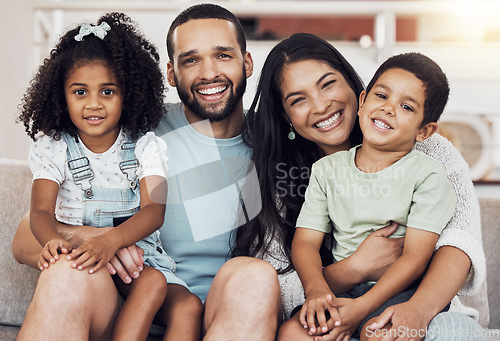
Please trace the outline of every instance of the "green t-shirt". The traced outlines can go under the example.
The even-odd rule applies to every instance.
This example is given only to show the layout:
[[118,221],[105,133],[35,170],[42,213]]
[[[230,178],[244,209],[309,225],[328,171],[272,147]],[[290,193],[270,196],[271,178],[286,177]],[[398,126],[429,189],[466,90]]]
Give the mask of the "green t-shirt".
[[324,157],[313,164],[310,180],[305,196],[305,200],[296,224],[297,227],[309,228],[326,233],[332,232],[336,242],[332,251],[336,261],[340,261],[353,253],[361,243],[371,232],[386,226],[393,220],[400,225],[392,237],[400,237],[405,234],[406,226],[440,234],[453,215],[456,200],[454,190],[447,177],[444,166],[434,159],[415,149],[386,169],[373,173],[364,173],[355,166],[355,154],[359,146]]

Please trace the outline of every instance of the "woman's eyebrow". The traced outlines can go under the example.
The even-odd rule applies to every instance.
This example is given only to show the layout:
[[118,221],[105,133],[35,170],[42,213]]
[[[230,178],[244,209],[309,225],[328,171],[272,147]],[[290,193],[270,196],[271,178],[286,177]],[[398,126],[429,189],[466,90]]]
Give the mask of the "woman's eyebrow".
[[[316,81],[316,85],[318,85],[326,78],[331,75],[336,75],[336,73],[334,72],[328,72],[323,75]],[[303,92],[301,91],[295,91],[297,92],[292,92],[288,94],[285,98],[285,101],[290,97],[297,95],[299,95]]]

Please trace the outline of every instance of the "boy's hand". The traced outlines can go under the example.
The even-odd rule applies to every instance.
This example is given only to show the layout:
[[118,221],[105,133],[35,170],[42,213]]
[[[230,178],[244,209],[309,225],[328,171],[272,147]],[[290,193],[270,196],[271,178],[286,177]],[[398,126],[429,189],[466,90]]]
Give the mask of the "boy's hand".
[[49,267],[49,264],[54,263],[59,259],[59,254],[65,254],[69,253],[72,249],[72,244],[64,239],[54,239],[47,242],[42,250],[38,263],[38,267],[41,271]]
[[[299,315],[299,320],[303,327],[308,329],[308,335],[315,335],[327,333],[332,327],[330,320],[333,324],[333,326],[340,326],[340,318],[338,310],[332,305],[328,303],[328,296],[331,302],[333,297],[334,297],[332,293],[327,291],[320,291],[318,292],[312,292],[307,295],[305,303],[303,305]],[[326,310],[331,315],[327,321],[327,319]]]
[[108,239],[106,235],[101,235],[89,239],[79,247],[71,252],[66,259],[71,260],[76,260],[70,265],[74,268],[81,270],[93,266],[88,272],[91,274],[99,270],[101,267],[106,266],[117,251],[113,245]]
[[342,324],[330,330],[330,331],[327,335],[319,336],[314,339],[318,341],[341,340],[350,339],[350,336],[356,331],[363,319],[367,316],[367,312],[361,299],[336,298],[330,297],[328,299],[328,304],[336,308],[339,312]]

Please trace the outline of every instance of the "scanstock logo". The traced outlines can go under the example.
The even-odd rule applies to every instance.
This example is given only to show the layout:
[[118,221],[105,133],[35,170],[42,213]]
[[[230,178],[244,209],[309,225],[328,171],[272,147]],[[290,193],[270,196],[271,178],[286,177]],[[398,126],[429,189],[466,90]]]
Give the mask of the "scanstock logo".
[[[194,241],[202,241],[233,230],[253,219],[260,212],[262,205],[258,179],[254,164],[249,159],[249,155],[223,155],[224,146],[218,146],[219,140],[193,134],[193,128],[210,136],[211,126],[207,120],[173,130],[162,135],[167,143],[167,155],[176,155],[175,160],[168,159],[168,194],[166,215],[173,211],[184,211],[192,232]],[[190,140],[197,137],[202,139],[199,143],[212,144],[214,148],[204,148],[202,153],[193,152],[193,148],[197,148],[198,143],[192,144]],[[211,221],[206,221],[209,216]]]

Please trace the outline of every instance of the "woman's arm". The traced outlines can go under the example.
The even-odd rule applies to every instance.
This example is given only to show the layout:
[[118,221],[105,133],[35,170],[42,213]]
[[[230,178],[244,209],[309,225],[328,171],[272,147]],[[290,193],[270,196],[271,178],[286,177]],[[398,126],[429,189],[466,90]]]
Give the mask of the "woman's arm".
[[392,297],[401,292],[415,281],[419,276],[423,274],[432,256],[436,242],[439,236],[438,234],[431,232],[408,227],[406,232],[404,250],[402,255],[398,260],[394,262],[371,289],[364,295],[358,299],[363,302],[363,306],[367,308],[367,314],[375,310]]
[[[409,301],[389,307],[377,318],[377,322],[372,325],[373,330],[381,328],[390,322],[392,325],[391,329],[385,334],[392,335],[396,335],[398,330],[408,330],[412,331],[414,335],[422,335],[417,331],[425,331],[430,322],[438,313],[442,311],[464,284],[470,269],[471,263],[467,255],[462,251],[456,248],[449,246],[443,246],[436,251],[433,256],[426,274],[415,293]],[[390,338],[386,340],[410,340],[409,335],[399,338]],[[424,338],[413,337],[414,341],[421,340]]]
[[352,255],[338,262],[336,262],[324,268],[323,273],[325,278],[329,284],[332,291],[336,294],[340,294],[348,291],[355,285],[369,281],[377,281],[386,271],[401,255],[403,251],[404,237],[398,238],[388,238],[398,227],[397,222],[371,233],[360,245]]
[[[449,246],[461,250],[469,259],[470,264],[469,273],[463,286],[460,290],[458,294],[467,295],[471,295],[478,291],[484,281],[486,273],[486,268],[484,252],[482,247],[480,213],[479,204],[469,173],[468,166],[464,159],[453,145],[443,137],[438,134],[434,135],[422,142],[416,144],[416,148],[439,161],[445,166],[448,178],[454,188],[456,196],[456,206],[455,211],[450,221],[446,226],[437,242],[436,249],[440,249],[444,246]],[[447,277],[447,280],[456,280]],[[458,293],[454,291],[453,296]]]

